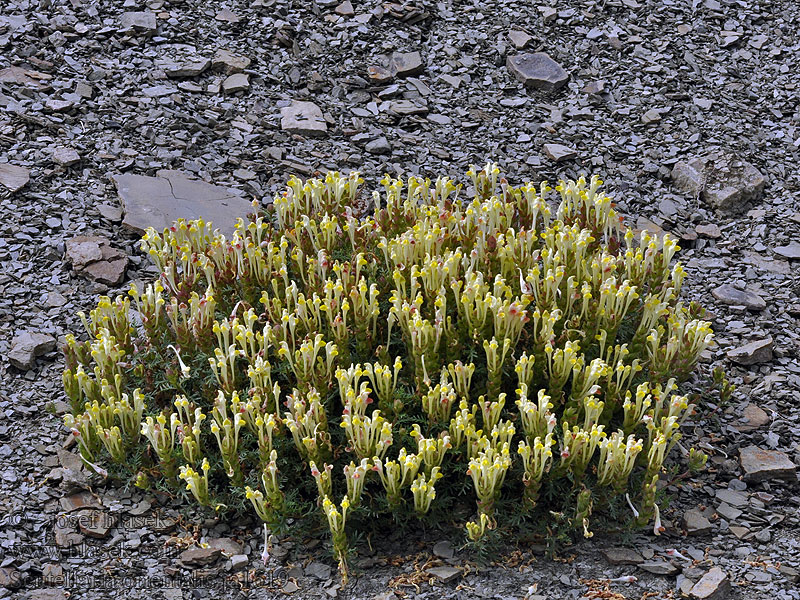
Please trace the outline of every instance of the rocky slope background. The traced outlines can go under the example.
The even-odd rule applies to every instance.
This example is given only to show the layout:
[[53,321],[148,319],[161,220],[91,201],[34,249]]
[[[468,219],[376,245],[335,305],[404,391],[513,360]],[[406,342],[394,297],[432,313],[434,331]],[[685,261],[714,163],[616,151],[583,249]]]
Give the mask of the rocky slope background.
[[[800,347],[800,108],[800,7],[794,1],[700,0],[568,0],[539,5],[527,1],[231,0],[4,0],[0,20],[0,497],[0,597],[44,599],[128,597],[133,598],[476,598],[799,598]],[[684,294],[710,308],[718,343],[701,370],[723,365],[737,389],[728,404],[707,403],[683,434],[710,455],[708,471],[694,478],[672,481],[663,536],[600,534],[547,560],[539,546],[513,545],[492,565],[479,567],[452,541],[427,531],[415,539],[364,540],[350,586],[342,591],[323,542],[315,539],[276,539],[266,565],[260,558],[264,539],[256,522],[220,523],[174,507],[166,497],[112,487],[88,475],[66,441],[59,341],[82,328],[74,313],[91,308],[98,294],[124,293],[130,281],[151,278],[154,272],[137,250],[137,231],[175,216],[168,207],[195,205],[222,227],[254,198],[266,203],[291,174],[358,169],[372,186],[385,174],[462,177],[467,165],[496,161],[514,183],[599,173],[634,227],[671,232],[682,239],[681,259],[690,273]]]

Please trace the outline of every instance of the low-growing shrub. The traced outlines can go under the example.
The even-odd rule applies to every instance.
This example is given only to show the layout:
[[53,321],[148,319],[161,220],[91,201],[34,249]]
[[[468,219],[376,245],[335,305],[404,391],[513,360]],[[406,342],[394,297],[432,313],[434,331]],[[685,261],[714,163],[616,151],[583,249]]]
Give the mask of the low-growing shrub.
[[83,321],[90,339],[67,338],[64,384],[73,412],[66,419],[88,464],[104,463],[115,476],[193,496],[203,506],[231,512],[249,504],[272,530],[318,505],[344,576],[348,533],[369,523],[380,528],[388,516],[401,525],[414,516],[460,522],[474,543],[495,527],[522,530],[555,521],[588,535],[591,512],[626,497],[639,525],[659,519],[655,488],[666,456],[680,438],[679,427],[692,409],[675,384],[689,375],[713,336],[699,309],[678,300],[685,271],[673,262],[676,241],[626,229],[596,178],[558,184],[559,206],[550,206],[548,185],[512,187],[493,165],[470,171],[469,193],[446,178],[430,180],[383,178],[370,215],[356,214],[361,178],[355,173],[301,181],[293,177],[267,213],[250,215],[228,239],[203,221],[180,221],[162,234],[149,230],[141,246],[162,273],[158,280],[113,301],[105,296]]

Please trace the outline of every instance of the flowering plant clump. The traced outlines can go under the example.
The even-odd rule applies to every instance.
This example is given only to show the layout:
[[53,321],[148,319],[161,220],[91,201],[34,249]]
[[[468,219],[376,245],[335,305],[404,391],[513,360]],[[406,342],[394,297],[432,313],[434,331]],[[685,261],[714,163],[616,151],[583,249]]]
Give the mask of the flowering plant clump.
[[553,207],[549,185],[513,187],[491,166],[471,171],[468,192],[448,179],[383,179],[368,216],[354,210],[362,182],[357,173],[301,181],[293,177],[267,213],[252,215],[227,238],[202,221],[179,221],[161,234],[149,229],[141,246],[162,273],[158,280],[113,300],[104,296],[84,320],[88,340],[68,336],[63,382],[73,410],[66,420],[86,462],[111,464],[110,471],[146,487],[152,482],[191,496],[200,504],[224,512],[247,506],[272,529],[314,507],[329,529],[344,576],[349,531],[381,516],[450,520],[459,513],[468,539],[478,541],[493,529],[531,527],[543,522],[538,505],[588,537],[590,515],[621,496],[628,500],[640,525],[654,519],[656,533],[661,529],[655,489],[667,454],[680,438],[680,425],[693,410],[686,397],[675,393],[713,339],[699,309],[678,299],[685,272],[674,260],[676,240],[626,229],[596,177],[561,183],[554,189],[561,202]]

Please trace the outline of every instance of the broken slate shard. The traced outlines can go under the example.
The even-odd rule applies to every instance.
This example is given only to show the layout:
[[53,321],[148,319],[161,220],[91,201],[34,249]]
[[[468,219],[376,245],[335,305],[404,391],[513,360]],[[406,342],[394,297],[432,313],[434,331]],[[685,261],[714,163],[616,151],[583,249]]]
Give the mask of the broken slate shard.
[[127,254],[111,246],[110,240],[101,236],[86,236],[80,235],[67,240],[66,247],[66,257],[71,264],[75,272],[103,284],[112,286],[119,285],[124,279],[128,261]]
[[748,366],[770,362],[773,358],[773,337],[768,337],[765,339],[753,341],[742,346],[732,349],[727,352],[727,357],[732,361],[743,366]]
[[171,78],[177,78],[194,77],[199,75],[206,71],[211,66],[211,60],[207,58],[198,56],[190,58],[184,61],[175,63],[167,63],[164,67],[166,75]]
[[169,227],[178,219],[196,219],[202,217],[206,222],[211,221],[216,228],[228,236],[233,232],[237,218],[244,218],[252,209],[251,203],[232,190],[190,178],[178,171],[170,170],[157,171],[157,177],[152,177],[130,174],[115,175],[113,178],[125,213],[123,225],[138,233],[143,233],[149,226],[160,232]]
[[506,65],[510,73],[527,87],[550,92],[557,90],[566,84],[570,75],[556,62],[545,53],[537,53],[525,53],[507,57]]
[[72,148],[62,147],[58,147],[53,150],[52,157],[53,161],[57,164],[65,167],[73,165],[80,161],[80,157],[76,150]]
[[26,87],[37,88],[43,87],[42,80],[48,80],[52,78],[50,75],[36,71],[25,69],[20,67],[10,66],[0,70],[0,83],[19,85]]
[[56,341],[52,336],[44,333],[32,331],[19,331],[15,335],[11,342],[11,347],[7,355],[9,362],[14,366],[20,369],[25,370],[33,368],[36,363],[36,357],[51,351],[55,349]]
[[544,144],[543,149],[546,155],[555,162],[560,162],[572,159],[577,156],[577,152],[570,147],[559,144]]
[[755,166],[732,155],[713,155],[701,158],[696,157],[684,162],[677,162],[671,173],[674,185],[686,193],[698,196],[713,208],[723,212],[740,212],[748,202],[758,200],[766,184],[766,180]]
[[759,311],[766,309],[766,303],[764,299],[756,293],[746,290],[740,290],[735,288],[729,284],[723,284],[712,290],[712,296],[722,304],[733,306],[745,306],[748,310]]
[[380,84],[384,84],[389,82],[392,80],[393,76],[392,72],[385,68],[379,65],[368,66],[367,73],[373,83]]
[[727,574],[718,567],[713,567],[691,588],[690,593],[691,597],[700,600],[722,600],[727,597],[730,591],[731,587]]
[[428,111],[427,105],[423,104],[418,104],[415,100],[402,99],[401,99],[388,102],[381,105],[382,110],[385,104],[387,111],[396,115],[402,116],[426,114]]
[[6,163],[0,163],[0,184],[11,192],[16,192],[27,184],[30,178],[28,169],[23,167]]
[[237,73],[242,71],[250,66],[251,60],[247,57],[233,54],[227,50],[219,49],[213,57],[211,65],[213,69],[222,71],[227,74]]
[[223,82],[222,86],[225,93],[228,94],[249,89],[249,76],[244,73],[236,73],[227,77]]
[[417,51],[406,53],[396,53],[392,56],[389,67],[390,71],[395,75],[402,77],[407,77],[421,73],[424,69],[424,65],[421,54]]
[[320,109],[317,105],[312,102],[302,101],[293,101],[290,106],[281,108],[281,129],[289,132],[307,136],[319,136],[324,134],[327,130],[327,125]]
[[508,36],[511,41],[514,45],[516,49],[520,50],[525,48],[533,38],[533,37],[524,31],[512,29],[509,33]]
[[143,11],[141,12],[127,12],[123,14],[121,18],[120,29],[121,32],[129,32],[142,33],[150,35],[154,34],[157,29],[156,15],[153,12]]
[[785,258],[792,259],[800,259],[800,243],[793,241],[787,245],[778,247],[775,248],[775,253]]
[[740,461],[746,481],[757,482],[775,479],[785,479],[795,481],[797,467],[787,454],[782,452],[762,449],[755,445],[740,449]]

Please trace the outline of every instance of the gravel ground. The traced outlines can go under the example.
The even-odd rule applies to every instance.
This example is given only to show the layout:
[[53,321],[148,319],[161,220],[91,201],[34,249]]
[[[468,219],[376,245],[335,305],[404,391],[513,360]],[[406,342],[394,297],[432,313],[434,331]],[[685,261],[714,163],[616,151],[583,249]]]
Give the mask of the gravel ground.
[[[799,599],[800,497],[794,465],[800,463],[800,298],[800,109],[800,7],[795,1],[692,0],[563,1],[553,6],[520,1],[331,2],[327,0],[181,0],[163,1],[3,0],[0,21],[0,423],[0,597],[59,598],[234,598],[242,581],[250,598],[293,596],[299,598],[679,598]],[[65,449],[60,375],[64,365],[56,347],[66,333],[81,330],[75,312],[91,307],[98,294],[122,292],[131,281],[153,276],[126,227],[112,176],[122,173],[152,176],[171,168],[266,202],[292,173],[358,169],[373,186],[383,173],[462,176],[468,164],[495,160],[514,183],[598,173],[635,227],[669,231],[682,238],[681,259],[690,271],[684,294],[710,308],[718,342],[702,369],[723,365],[738,390],[726,405],[707,404],[683,434],[710,454],[709,470],[696,478],[673,482],[664,536],[599,534],[550,561],[529,544],[511,548],[495,565],[480,568],[431,532],[412,540],[387,539],[360,547],[350,587],[339,590],[334,565],[318,540],[277,539],[267,568],[260,564],[261,540],[256,523],[223,524],[180,513],[166,499],[108,486],[87,476],[75,454]],[[569,74],[568,82],[527,87],[510,73],[508,57],[544,51]],[[294,101],[314,102],[322,118],[289,130],[280,113]],[[103,255],[90,265],[66,256],[69,240],[89,235]],[[180,554],[193,539],[210,541],[210,549]],[[77,525],[65,513],[103,517]],[[712,156],[702,169],[690,160]],[[631,584],[612,580],[630,575],[639,579]]]

